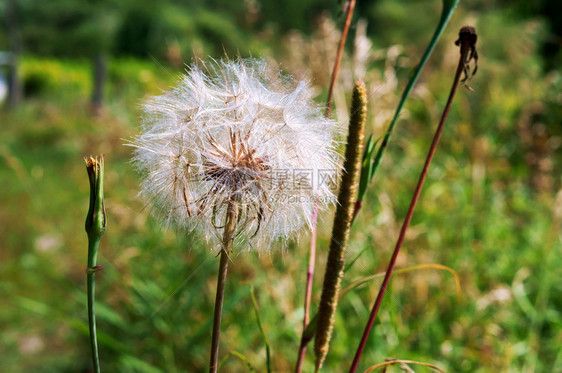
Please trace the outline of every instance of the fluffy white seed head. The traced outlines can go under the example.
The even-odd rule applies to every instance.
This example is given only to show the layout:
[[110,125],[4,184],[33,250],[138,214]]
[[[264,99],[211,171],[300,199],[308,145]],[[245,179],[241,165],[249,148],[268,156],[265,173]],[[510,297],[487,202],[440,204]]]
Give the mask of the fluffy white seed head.
[[133,162],[142,174],[141,193],[166,224],[189,230],[196,229],[215,245],[220,243],[228,204],[233,203],[237,212],[236,242],[245,242],[260,250],[267,250],[274,241],[292,236],[303,226],[310,226],[316,199],[321,208],[335,201],[333,180],[337,180],[338,156],[335,150],[334,134],[338,131],[337,123],[324,118],[319,107],[312,102],[308,84],[271,71],[264,60],[238,59],[191,65],[176,87],[160,96],[153,97],[145,103],[141,134],[132,143],[135,148]]

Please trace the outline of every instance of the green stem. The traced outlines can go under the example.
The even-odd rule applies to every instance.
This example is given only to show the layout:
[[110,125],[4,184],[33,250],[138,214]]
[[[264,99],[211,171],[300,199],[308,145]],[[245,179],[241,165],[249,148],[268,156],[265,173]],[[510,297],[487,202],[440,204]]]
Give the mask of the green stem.
[[87,275],[87,290],[88,312],[90,339],[91,348],[94,370],[95,373],[100,373],[99,357],[97,339],[96,328],[95,305],[95,272],[91,271],[96,265],[98,248],[100,240],[98,239],[89,239],[88,250],[88,267],[89,271]]
[[95,273],[104,267],[96,265],[99,244],[106,229],[107,223],[104,206],[103,187],[104,161],[103,155],[100,155],[100,159],[91,157],[85,159],[86,166],[90,184],[90,199],[89,210],[86,218],[85,227],[88,238],[87,296],[88,304],[88,315],[90,338],[94,371],[96,373],[100,373],[100,368],[96,330],[95,311]]

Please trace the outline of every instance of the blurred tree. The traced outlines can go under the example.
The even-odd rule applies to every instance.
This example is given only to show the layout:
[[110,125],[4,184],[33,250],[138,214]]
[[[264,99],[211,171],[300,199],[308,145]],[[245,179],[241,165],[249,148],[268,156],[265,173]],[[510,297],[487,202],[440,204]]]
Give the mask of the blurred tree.
[[[515,8],[521,18],[526,18],[539,16],[548,21],[547,29],[548,29],[546,37],[542,45],[541,52],[545,60],[544,68],[548,71],[558,69],[562,61],[562,2],[559,0],[542,0],[532,1],[518,0]],[[510,3],[504,0],[505,6]]]
[[118,20],[118,9],[110,1],[104,0],[89,1],[85,0],[60,0],[45,2],[38,2],[31,0],[20,0],[21,14],[21,27],[24,47],[26,51],[36,54],[45,55],[52,55],[70,57],[92,57],[101,52],[106,52],[111,48],[114,38],[115,31]]
[[92,99],[91,103],[94,113],[98,113],[101,107],[103,99],[103,88],[105,80],[105,56],[112,47],[118,18],[118,10],[112,2],[105,0],[61,0],[45,2],[38,2],[30,0],[20,0],[23,46],[26,51],[36,54],[88,58],[92,60],[93,82]]
[[123,19],[116,33],[116,41],[114,47],[114,51],[118,54],[122,54],[145,58],[150,50],[150,36],[156,25],[160,7],[148,6],[141,1],[140,1],[125,12]]
[[8,85],[8,103],[10,107],[14,107],[19,103],[21,95],[21,84],[18,73],[18,68],[19,56],[21,52],[21,43],[20,32],[18,22],[18,14],[15,0],[7,0],[5,12],[5,22],[11,51],[10,58],[10,71]]
[[285,32],[294,29],[306,32],[310,32],[314,29],[315,21],[322,12],[329,11],[334,17],[341,12],[341,5],[342,1],[339,2],[334,0],[329,2],[321,0],[288,0],[286,1],[260,1],[262,17],[262,24],[273,24],[277,25],[281,32]]

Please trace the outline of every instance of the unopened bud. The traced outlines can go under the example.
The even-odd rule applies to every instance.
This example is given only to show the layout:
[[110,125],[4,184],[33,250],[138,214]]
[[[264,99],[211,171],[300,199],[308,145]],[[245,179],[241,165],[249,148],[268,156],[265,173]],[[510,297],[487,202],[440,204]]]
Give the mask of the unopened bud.
[[86,166],[90,184],[90,199],[89,210],[86,219],[85,228],[89,238],[100,240],[105,232],[106,228],[106,219],[104,203],[103,189],[104,158],[101,154],[99,159],[93,157],[85,158]]

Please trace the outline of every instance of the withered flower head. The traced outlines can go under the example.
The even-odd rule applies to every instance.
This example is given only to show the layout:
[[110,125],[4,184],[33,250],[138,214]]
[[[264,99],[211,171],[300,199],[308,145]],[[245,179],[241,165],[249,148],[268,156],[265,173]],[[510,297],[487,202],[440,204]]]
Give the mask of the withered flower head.
[[166,224],[191,230],[196,228],[215,244],[219,243],[229,204],[236,210],[236,242],[244,241],[259,249],[268,249],[274,240],[289,237],[304,225],[310,226],[316,200],[321,207],[334,200],[330,178],[336,179],[337,157],[334,139],[338,126],[332,121],[324,118],[319,107],[313,103],[308,84],[271,70],[264,60],[239,59],[193,64],[173,89],[150,99],[144,106],[142,134],[134,140],[135,151],[133,161],[142,174],[141,192]]

